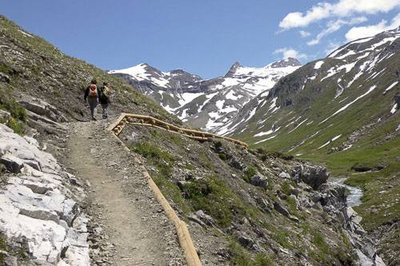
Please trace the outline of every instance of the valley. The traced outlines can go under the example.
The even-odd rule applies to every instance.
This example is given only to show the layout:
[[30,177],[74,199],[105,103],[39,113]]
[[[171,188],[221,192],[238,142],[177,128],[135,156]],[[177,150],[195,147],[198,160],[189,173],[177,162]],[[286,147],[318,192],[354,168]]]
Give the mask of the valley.
[[[1,179],[0,230],[0,262],[15,265],[130,265],[134,263],[148,265],[187,265],[174,228],[148,186],[144,171],[150,175],[178,216],[188,227],[198,256],[204,265],[355,265],[395,265],[399,263],[400,169],[399,63],[400,33],[398,29],[383,32],[373,37],[349,42],[324,58],[302,65],[297,59],[289,58],[260,68],[243,66],[236,62],[224,76],[207,80],[182,70],[163,72],[147,64],[107,72],[78,59],[66,55],[43,39],[27,32],[6,18],[0,16],[0,175]],[[89,111],[83,100],[84,89],[93,77],[111,84],[113,91],[109,120],[89,121]],[[107,129],[122,113],[130,113],[159,121],[169,126],[162,128],[153,125],[141,126],[146,121],[129,121],[118,132],[118,141]],[[246,142],[249,146],[204,134],[200,139],[184,133],[201,129]],[[15,230],[9,217],[21,221]],[[168,130],[171,125],[178,130]],[[52,204],[52,196],[58,204]]]

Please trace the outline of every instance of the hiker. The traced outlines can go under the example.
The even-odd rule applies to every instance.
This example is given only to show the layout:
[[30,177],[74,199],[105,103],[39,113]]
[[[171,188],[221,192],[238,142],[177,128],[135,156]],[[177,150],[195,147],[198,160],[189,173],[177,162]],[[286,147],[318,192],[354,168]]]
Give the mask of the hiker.
[[84,98],[85,102],[88,102],[90,108],[92,120],[96,120],[94,116],[95,112],[95,109],[98,103],[99,93],[97,87],[97,83],[96,79],[92,79],[91,83],[90,84],[87,88],[85,92]]
[[111,94],[111,90],[108,84],[108,82],[103,82],[103,86],[100,88],[99,93],[99,100],[102,107],[102,118],[104,119],[108,118],[108,109],[110,102],[111,104],[110,98]]

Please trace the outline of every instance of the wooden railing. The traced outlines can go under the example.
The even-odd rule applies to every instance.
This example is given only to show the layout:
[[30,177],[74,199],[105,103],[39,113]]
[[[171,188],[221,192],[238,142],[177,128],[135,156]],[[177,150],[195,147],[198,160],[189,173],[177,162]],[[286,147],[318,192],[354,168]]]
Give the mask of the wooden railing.
[[116,123],[112,124],[109,128],[117,137],[121,133],[124,128],[128,123],[131,124],[136,125],[153,127],[162,129],[189,137],[189,138],[201,141],[207,141],[213,139],[222,139],[227,141],[232,142],[243,147],[247,149],[248,145],[244,142],[232,138],[219,136],[215,134],[186,128],[182,128],[175,125],[171,124],[150,116],[135,114],[126,113],[122,113],[118,119]]

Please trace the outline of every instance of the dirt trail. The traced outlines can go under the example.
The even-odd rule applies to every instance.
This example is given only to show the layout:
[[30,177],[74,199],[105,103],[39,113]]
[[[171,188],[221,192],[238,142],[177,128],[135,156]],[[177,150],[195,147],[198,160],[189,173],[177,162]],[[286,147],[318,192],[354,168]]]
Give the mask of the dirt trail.
[[110,133],[105,130],[106,125],[103,120],[95,122],[77,123],[70,124],[70,135],[68,141],[69,152],[67,164],[82,181],[89,180],[90,186],[88,193],[94,212],[94,217],[96,224],[100,224],[103,229],[108,242],[114,245],[114,255],[107,259],[92,255],[93,263],[100,264],[106,261],[113,265],[180,265],[184,264],[183,256],[178,244],[174,226],[169,222],[162,209],[149,189],[145,178],[133,161],[132,156]]

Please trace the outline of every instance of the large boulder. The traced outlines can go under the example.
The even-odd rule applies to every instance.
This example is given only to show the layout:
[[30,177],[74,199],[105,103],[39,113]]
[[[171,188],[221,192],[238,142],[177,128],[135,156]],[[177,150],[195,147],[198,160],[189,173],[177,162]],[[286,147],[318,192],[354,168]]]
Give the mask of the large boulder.
[[266,177],[262,175],[258,174],[259,175],[255,175],[250,178],[250,183],[255,186],[258,186],[263,188],[267,188],[268,184],[268,181]]
[[23,168],[24,162],[24,161],[10,154],[4,154],[0,159],[0,164],[3,164],[8,171],[12,173],[20,173],[21,169]]
[[20,104],[33,113],[37,114],[37,115],[46,117],[51,120],[55,122],[67,122],[67,120],[56,107],[42,100],[34,98],[29,98],[27,97],[21,101],[20,100]]
[[311,186],[315,190],[319,188],[322,184],[326,183],[329,176],[330,175],[326,168],[322,166],[316,166],[305,164],[298,164],[300,165],[295,166],[293,170],[293,175],[297,180],[302,181],[307,184]]

